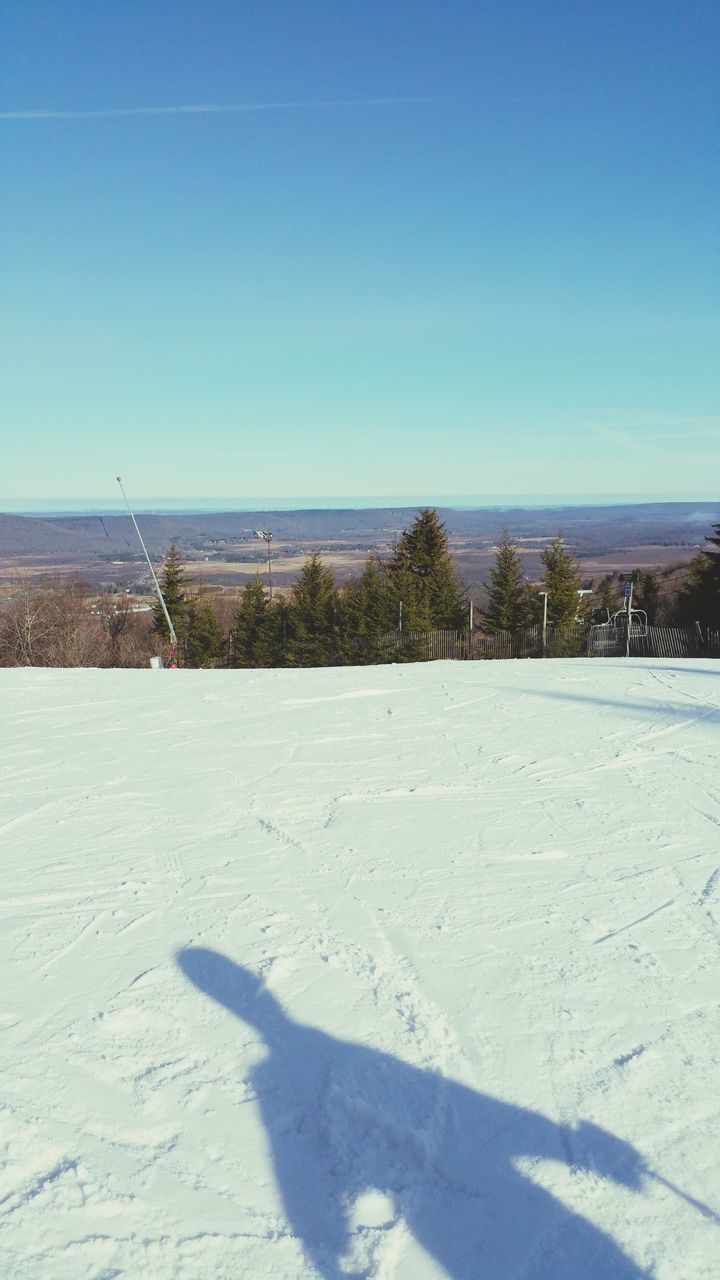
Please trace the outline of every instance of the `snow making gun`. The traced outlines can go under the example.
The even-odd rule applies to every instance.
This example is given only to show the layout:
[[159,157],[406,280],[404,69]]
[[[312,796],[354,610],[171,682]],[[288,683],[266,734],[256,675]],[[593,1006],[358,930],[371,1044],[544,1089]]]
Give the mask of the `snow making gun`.
[[167,624],[170,636],[171,657],[169,666],[174,669],[177,665],[177,636],[164,599],[160,585],[128,499],[119,474],[116,478],[119,485],[130,516],[139,540],[153,580],[154,584]]

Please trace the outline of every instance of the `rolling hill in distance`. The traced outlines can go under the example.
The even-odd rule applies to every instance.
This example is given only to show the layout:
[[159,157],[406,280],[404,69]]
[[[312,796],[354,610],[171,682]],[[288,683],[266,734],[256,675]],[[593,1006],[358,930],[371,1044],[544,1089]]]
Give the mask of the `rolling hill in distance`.
[[[439,507],[461,572],[470,589],[481,586],[493,561],[495,544],[505,528],[517,539],[528,577],[540,578],[539,556],[545,543],[561,531],[579,559],[588,578],[612,570],[637,567],[658,569],[690,559],[720,516],[720,502],[587,504],[583,505]],[[275,579],[278,586],[289,585],[307,554],[318,550],[342,580],[360,570],[368,553],[388,554],[401,530],[411,523],[418,506],[397,504],[392,506],[308,509],[147,512],[138,509],[139,523],[152,558],[161,560],[171,542],[176,542],[187,562],[190,576],[201,576],[217,587],[239,587],[265,563],[265,548],[254,532],[260,528],[272,530]],[[143,562],[135,533],[128,514],[80,512],[55,515],[0,514],[0,581],[8,582],[20,573],[51,577],[76,575],[95,583],[130,585],[142,579]]]

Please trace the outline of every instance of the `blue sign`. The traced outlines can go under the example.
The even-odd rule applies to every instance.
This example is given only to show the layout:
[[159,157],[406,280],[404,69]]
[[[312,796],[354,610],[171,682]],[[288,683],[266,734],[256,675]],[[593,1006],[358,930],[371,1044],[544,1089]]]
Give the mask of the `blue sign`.
[[629,598],[632,594],[633,588],[633,584],[631,580],[624,583],[624,597]]

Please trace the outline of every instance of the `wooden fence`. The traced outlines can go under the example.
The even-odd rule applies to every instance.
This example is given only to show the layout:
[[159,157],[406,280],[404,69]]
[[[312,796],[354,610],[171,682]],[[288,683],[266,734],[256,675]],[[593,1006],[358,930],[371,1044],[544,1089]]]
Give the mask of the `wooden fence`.
[[630,651],[632,656],[673,658],[708,657],[720,657],[720,630],[708,628],[697,623],[690,627],[665,627],[647,626],[647,636],[630,639]]
[[[487,633],[476,630],[433,630],[429,631],[397,630],[385,634],[384,641],[389,657],[396,653],[418,661],[449,660],[475,660],[556,657],[610,657],[625,656],[625,640],[614,646],[600,646],[593,642],[591,629],[581,626],[560,628],[548,625],[544,654],[541,626],[533,626],[516,631]],[[720,629],[701,626],[697,623],[690,627],[648,627],[642,636],[630,636],[630,656],[672,658],[720,657]]]
[[542,657],[542,631],[540,627],[531,627],[515,632],[485,633],[475,630],[471,634],[467,629],[418,631],[412,630],[395,630],[383,638],[389,652],[401,653],[416,660],[472,660]]

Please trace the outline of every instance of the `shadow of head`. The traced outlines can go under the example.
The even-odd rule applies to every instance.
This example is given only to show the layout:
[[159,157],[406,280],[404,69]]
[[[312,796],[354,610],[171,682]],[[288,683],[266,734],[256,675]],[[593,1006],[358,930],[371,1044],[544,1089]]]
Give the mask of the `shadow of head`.
[[590,1122],[582,1122],[571,1129],[573,1141],[577,1148],[586,1153],[585,1167],[593,1173],[632,1190],[641,1190],[645,1184],[646,1168],[633,1147],[613,1134]]

